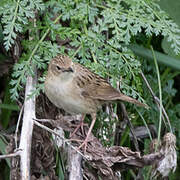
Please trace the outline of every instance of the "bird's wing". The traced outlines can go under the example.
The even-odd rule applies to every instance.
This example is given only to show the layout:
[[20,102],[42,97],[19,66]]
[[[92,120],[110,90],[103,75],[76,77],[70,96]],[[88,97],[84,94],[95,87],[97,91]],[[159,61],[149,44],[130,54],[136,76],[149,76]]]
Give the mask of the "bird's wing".
[[77,63],[76,66],[77,66],[77,70],[78,72],[75,80],[79,88],[81,88],[81,95],[88,98],[94,99],[107,101],[120,100],[128,102],[139,105],[139,106],[143,106],[145,107],[146,105],[142,103],[137,100],[123,94],[118,91],[114,88],[104,79],[98,75],[90,71],[90,70],[83,66]]

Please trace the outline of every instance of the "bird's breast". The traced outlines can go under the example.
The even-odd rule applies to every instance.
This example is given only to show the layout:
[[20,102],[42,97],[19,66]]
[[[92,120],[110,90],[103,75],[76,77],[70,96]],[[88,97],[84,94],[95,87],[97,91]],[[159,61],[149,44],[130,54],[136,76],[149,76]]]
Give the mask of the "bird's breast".
[[48,79],[45,83],[45,92],[47,96],[52,103],[58,107],[63,109],[67,112],[71,114],[80,114],[78,113],[84,114],[95,113],[99,105],[98,103],[91,99],[85,98],[81,95],[81,89],[77,87],[76,86],[73,82],[57,82],[50,80],[48,82]]

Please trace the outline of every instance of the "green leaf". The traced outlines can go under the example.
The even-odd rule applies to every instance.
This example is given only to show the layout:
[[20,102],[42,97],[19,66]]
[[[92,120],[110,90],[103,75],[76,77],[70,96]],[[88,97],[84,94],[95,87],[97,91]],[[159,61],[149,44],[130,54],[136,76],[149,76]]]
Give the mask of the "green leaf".
[[1,111],[1,115],[0,116],[1,122],[4,128],[8,128],[7,127],[9,124],[12,111],[14,110],[18,111],[19,110],[17,105],[15,105],[12,101],[10,97],[10,90],[9,92],[10,88],[9,81],[7,78],[6,83],[7,85],[5,89],[5,93],[4,97],[3,102],[4,103],[0,104]]
[[0,109],[6,109],[10,110],[19,111],[19,107],[17,105],[13,104],[5,104],[1,103],[0,105]]
[[[163,10],[167,12],[170,16],[179,26],[180,28],[180,1],[174,0],[170,2],[172,3],[169,3],[169,0],[164,0],[162,1],[162,0],[158,2],[158,3]],[[180,55],[178,56],[175,54],[174,53],[172,46],[171,48],[171,43],[167,41],[167,37],[165,37],[162,42],[162,47],[165,52],[169,55],[173,57],[177,58],[179,57],[180,59]],[[179,35],[180,37],[180,32]]]
[[[180,60],[174,58],[156,51],[154,51],[156,57],[158,62],[162,64],[177,70],[180,70]],[[153,61],[153,56],[151,50],[145,48],[138,45],[130,45],[129,47],[131,48],[133,52],[139,56],[140,56],[146,59],[146,60],[150,60]]]
[[[0,133],[0,150],[1,154],[5,155],[6,153],[6,148],[7,144],[5,143],[5,139]],[[11,166],[10,161],[10,160],[11,159],[7,158],[5,159],[10,169]]]

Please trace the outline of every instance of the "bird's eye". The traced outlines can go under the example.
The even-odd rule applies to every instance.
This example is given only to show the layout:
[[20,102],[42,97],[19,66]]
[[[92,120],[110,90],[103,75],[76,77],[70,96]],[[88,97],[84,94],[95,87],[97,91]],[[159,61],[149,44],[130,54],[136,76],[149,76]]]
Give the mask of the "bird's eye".
[[62,69],[58,66],[56,66],[56,69],[59,71]]

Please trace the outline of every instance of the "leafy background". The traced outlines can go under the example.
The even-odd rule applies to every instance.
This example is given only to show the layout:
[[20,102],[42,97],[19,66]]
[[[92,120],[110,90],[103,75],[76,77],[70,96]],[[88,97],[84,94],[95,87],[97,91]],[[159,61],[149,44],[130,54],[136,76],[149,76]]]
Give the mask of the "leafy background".
[[[156,95],[159,96],[159,92],[157,80],[157,73],[153,61],[152,46],[155,53],[156,59],[161,63],[159,67],[161,80],[163,103],[169,117],[173,131],[176,135],[177,139],[177,150],[179,150],[180,125],[179,121],[180,115],[179,90],[180,78],[179,74],[180,66],[179,58],[180,46],[180,27],[179,17],[180,2],[174,0],[170,3],[166,0],[161,1],[147,0],[130,0],[122,1],[109,0],[111,1],[94,0],[90,1],[86,0],[58,0],[60,1],[50,0],[45,1],[39,0],[20,0],[9,1],[2,0],[0,8],[0,16],[1,20],[0,29],[0,40],[1,44],[0,63],[0,76],[1,80],[0,97],[1,104],[0,121],[0,125],[2,130],[0,142],[0,147],[1,153],[5,153],[5,149],[8,143],[4,136],[4,132],[10,134],[14,132],[19,112],[19,107],[23,102],[23,97],[24,85],[28,74],[34,75],[33,68],[37,67],[39,76],[37,90],[31,93],[37,95],[42,93],[45,72],[49,61],[56,55],[60,53],[69,55],[75,61],[79,62],[110,81],[113,86],[117,88],[119,83],[121,91],[126,94],[148,104],[150,109],[146,110],[129,105],[126,106],[134,126],[139,126],[143,125],[142,116],[147,124],[154,124],[158,131],[159,117],[159,111],[153,101],[147,88],[140,75],[142,70],[149,81],[152,88]],[[113,117],[110,122],[106,122],[107,114],[101,111],[98,116],[99,121],[97,121],[94,132],[101,140],[103,144],[109,146],[114,144],[114,137],[107,141],[114,133],[113,125],[117,123]],[[120,143],[121,145],[126,146],[133,147],[128,136],[129,129],[126,129]],[[2,174],[8,180],[9,165],[7,160],[7,164],[0,164],[0,168],[4,170]],[[146,137],[143,141],[142,152],[147,152],[148,146],[150,139]],[[162,123],[162,134],[169,131],[169,127]],[[114,114],[118,114],[118,105],[113,105],[112,109]],[[177,179],[179,166],[175,174],[171,174],[170,179]],[[133,173],[128,173],[125,178],[130,179]],[[144,177],[146,177],[146,168],[144,171]],[[96,129],[101,128],[100,133]]]

